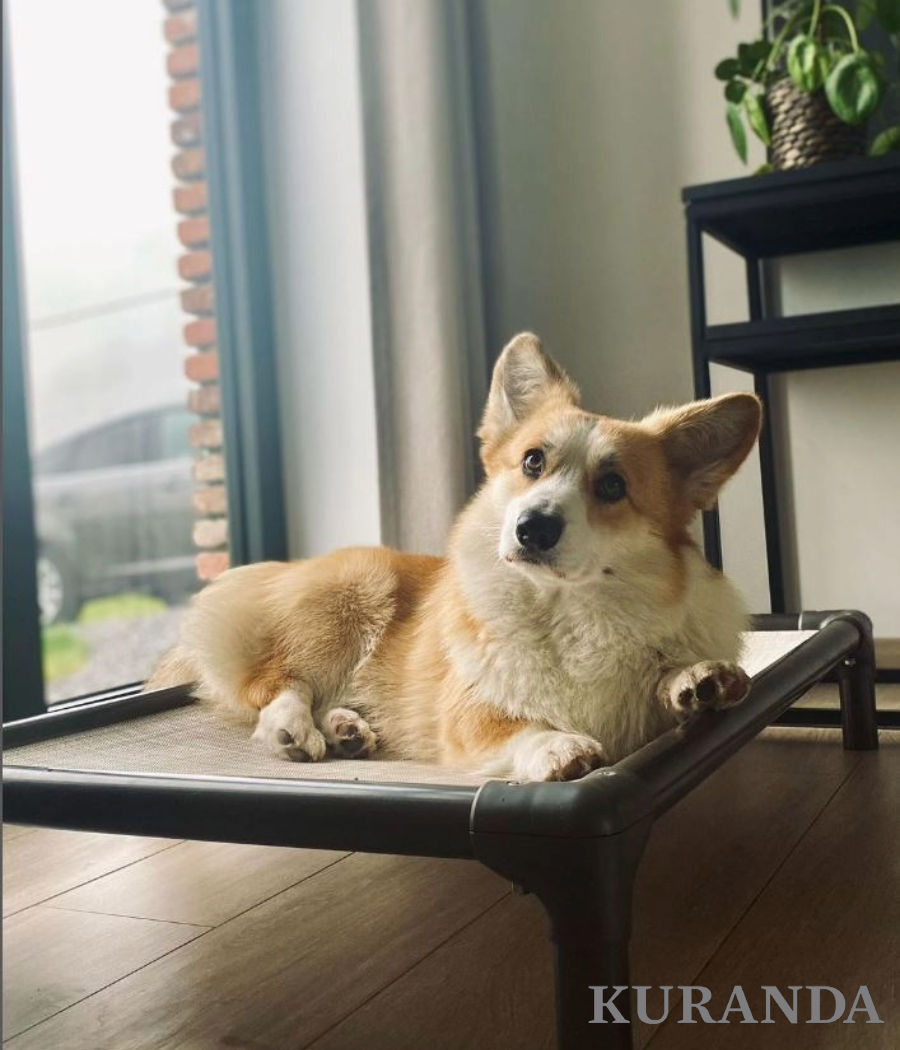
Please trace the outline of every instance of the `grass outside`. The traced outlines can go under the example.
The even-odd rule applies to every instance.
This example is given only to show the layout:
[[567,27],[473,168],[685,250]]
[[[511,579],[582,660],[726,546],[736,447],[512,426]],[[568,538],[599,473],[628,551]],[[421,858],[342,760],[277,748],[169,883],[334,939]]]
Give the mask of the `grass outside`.
[[151,615],[165,611],[168,607],[167,603],[160,598],[138,593],[125,593],[117,595],[99,598],[86,602],[78,615],[78,623],[86,625],[108,620],[122,620]]
[[87,662],[90,650],[85,640],[68,624],[56,624],[43,628],[42,641],[43,666],[45,679],[49,682],[75,673]]
[[165,611],[168,607],[166,602],[156,597],[135,593],[122,594],[95,599],[86,603],[81,610],[75,624],[56,624],[43,628],[42,637],[43,665],[45,680],[51,682],[75,673],[86,664],[90,656],[90,646],[79,631],[79,627],[111,620],[119,621],[144,617]]

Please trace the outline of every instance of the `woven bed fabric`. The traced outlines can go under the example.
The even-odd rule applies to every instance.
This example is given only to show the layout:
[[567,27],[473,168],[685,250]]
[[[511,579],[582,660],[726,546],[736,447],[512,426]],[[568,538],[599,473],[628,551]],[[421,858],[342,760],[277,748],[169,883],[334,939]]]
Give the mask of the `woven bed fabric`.
[[[318,763],[293,763],[274,757],[249,738],[250,728],[222,720],[212,709],[200,703],[58,738],[6,749],[6,764],[104,772],[162,774],[388,783],[451,785],[479,785],[484,779],[450,767],[396,760],[380,753],[366,760],[328,759]],[[754,676],[798,645],[815,632],[749,632],[745,637],[745,654],[741,661],[748,673]]]

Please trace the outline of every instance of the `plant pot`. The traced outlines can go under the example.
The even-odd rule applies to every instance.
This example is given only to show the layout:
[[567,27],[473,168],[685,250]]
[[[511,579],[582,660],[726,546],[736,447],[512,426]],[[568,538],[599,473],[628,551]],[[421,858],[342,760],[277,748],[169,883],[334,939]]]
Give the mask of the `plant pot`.
[[868,134],[867,121],[853,126],[842,121],[833,113],[822,89],[809,94],[802,91],[787,76],[772,85],[765,94],[769,113],[771,136],[770,159],[775,170],[803,168],[822,162],[861,156],[866,153]]

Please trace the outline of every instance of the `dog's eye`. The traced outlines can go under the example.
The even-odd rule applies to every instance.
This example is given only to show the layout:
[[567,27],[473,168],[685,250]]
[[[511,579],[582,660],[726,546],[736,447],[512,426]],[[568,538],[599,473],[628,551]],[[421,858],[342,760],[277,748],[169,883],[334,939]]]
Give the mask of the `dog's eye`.
[[532,478],[537,478],[543,471],[545,463],[545,457],[543,452],[539,449],[531,449],[526,452],[522,462],[522,468],[525,475]]
[[626,494],[626,481],[619,473],[610,472],[600,476],[595,484],[595,493],[599,500],[606,503],[614,503],[623,499]]

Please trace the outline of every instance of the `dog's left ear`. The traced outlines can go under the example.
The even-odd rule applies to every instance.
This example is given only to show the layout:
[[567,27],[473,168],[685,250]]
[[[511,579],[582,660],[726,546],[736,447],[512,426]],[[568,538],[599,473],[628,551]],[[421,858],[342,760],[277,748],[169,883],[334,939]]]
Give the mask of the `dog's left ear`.
[[643,422],[661,436],[667,461],[687,499],[698,509],[709,509],[715,504],[720,487],[732,476],[748,455],[758,437],[762,420],[762,404],[756,396],[748,393],[735,393],[704,401],[698,401],[675,409],[659,409]]
[[573,405],[579,405],[579,390],[564,371],[545,351],[539,339],[531,333],[519,334],[505,347],[495,366],[487,404],[478,435],[482,442],[484,456],[526,418],[552,398]]

